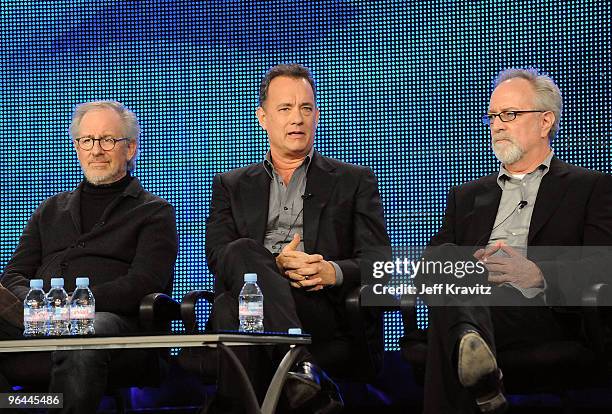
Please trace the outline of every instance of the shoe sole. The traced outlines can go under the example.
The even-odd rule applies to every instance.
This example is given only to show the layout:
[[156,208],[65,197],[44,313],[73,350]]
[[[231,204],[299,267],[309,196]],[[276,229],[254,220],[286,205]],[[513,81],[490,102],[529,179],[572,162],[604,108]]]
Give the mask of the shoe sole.
[[481,336],[477,333],[473,332],[469,332],[462,337],[459,345],[458,356],[458,375],[461,384],[469,390],[475,397],[479,410],[484,413],[494,414],[506,412],[507,407],[507,401],[504,395],[500,390],[501,372],[498,368],[495,357],[489,347]]
[[[287,377],[286,382],[291,380],[300,382],[306,386],[310,390],[308,393],[304,393],[304,397],[301,405],[306,404],[315,398],[321,391],[321,386],[311,381],[304,378],[300,375],[296,375],[290,372]],[[290,405],[292,409],[299,408],[298,406],[294,406],[289,400]]]

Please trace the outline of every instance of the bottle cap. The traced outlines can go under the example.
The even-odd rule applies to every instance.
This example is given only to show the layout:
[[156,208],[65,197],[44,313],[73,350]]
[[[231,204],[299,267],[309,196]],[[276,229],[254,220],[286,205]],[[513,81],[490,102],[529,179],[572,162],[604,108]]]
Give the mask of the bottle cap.
[[257,274],[255,273],[245,273],[244,276],[244,282],[248,282],[253,283],[257,282]]
[[41,279],[31,279],[30,282],[30,288],[35,289],[42,289],[43,287],[43,280]]
[[62,278],[52,278],[51,281],[51,287],[63,287],[64,285],[64,279]]
[[88,287],[89,285],[89,278],[87,277],[77,277],[76,280],[76,286],[79,287]]
[[301,328],[289,328],[288,330],[288,334],[291,335],[301,335],[302,333],[302,332]]

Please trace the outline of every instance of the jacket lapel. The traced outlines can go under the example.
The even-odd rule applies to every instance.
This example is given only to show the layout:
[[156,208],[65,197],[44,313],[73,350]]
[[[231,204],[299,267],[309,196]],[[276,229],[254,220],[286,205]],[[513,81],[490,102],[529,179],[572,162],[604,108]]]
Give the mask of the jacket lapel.
[[82,231],[81,224],[80,198],[83,182],[73,191],[71,193],[66,206],[74,226],[78,235],[80,235]]
[[531,219],[528,238],[528,244],[530,244],[534,238],[546,223],[560,205],[563,198],[567,192],[568,184],[567,180],[562,179],[568,173],[566,165],[555,157],[552,158],[548,173],[542,178],[538,192]]
[[469,239],[474,241],[474,245],[479,245],[486,244],[490,237],[498,210],[501,197],[501,189],[497,183],[497,175],[493,174],[487,178],[479,193],[475,196],[472,225],[469,230],[470,234]]
[[270,178],[264,168],[262,162],[254,166],[253,170],[247,173],[247,179],[240,182],[240,192],[242,203],[241,207],[243,217],[245,217],[249,237],[263,244],[266,229],[269,203],[270,185]]
[[304,230],[304,248],[306,252],[311,252],[316,251],[316,243],[321,214],[323,209],[330,199],[333,190],[336,184],[337,178],[333,172],[336,168],[316,151],[314,151],[312,163],[309,168],[307,173],[306,194],[310,195],[304,201],[304,214],[303,218]]

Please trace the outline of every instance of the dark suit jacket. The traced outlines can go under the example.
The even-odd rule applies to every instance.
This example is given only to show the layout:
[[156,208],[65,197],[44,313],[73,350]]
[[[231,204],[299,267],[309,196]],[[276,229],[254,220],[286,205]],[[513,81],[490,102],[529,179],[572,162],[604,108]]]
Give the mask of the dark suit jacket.
[[[343,273],[344,281],[342,286],[328,289],[332,295],[343,297],[349,291],[361,283],[360,265],[363,258],[377,246],[389,246],[390,242],[386,232],[382,207],[375,177],[369,168],[348,164],[322,156],[315,151],[307,175],[306,193],[313,194],[304,201],[304,248],[307,253],[324,255],[325,260],[337,262]],[[266,228],[270,186],[270,179],[261,162],[218,175],[214,178],[211,208],[206,230],[206,251],[209,269],[215,274],[218,260],[225,253],[224,249],[227,244],[240,238],[250,238],[263,244]]]
[[[579,293],[586,283],[607,277],[604,272],[609,270],[609,255],[597,257],[584,257],[576,246],[612,246],[612,176],[598,172],[571,165],[553,157],[548,173],[542,178],[531,220],[528,238],[528,257],[540,267],[548,285],[547,300],[550,304],[562,304],[576,298],[568,298],[568,294]],[[502,192],[497,182],[497,173],[452,188],[449,192],[446,211],[441,230],[431,239],[431,245],[440,245],[446,243],[468,246],[486,243],[489,239],[496,216]],[[585,277],[585,269],[590,269],[593,273]],[[555,246],[555,249],[544,249],[539,246]],[[604,253],[609,253],[610,249],[602,249]]]
[[[298,291],[300,299],[299,305],[312,319],[321,321],[321,326],[336,326],[335,335],[348,339],[348,351],[342,354],[347,355],[354,352],[373,361],[369,369],[378,370],[382,363],[383,347],[381,314],[372,308],[362,308],[361,316],[362,330],[354,336],[349,326],[344,305],[346,294],[361,284],[360,267],[369,272],[363,275],[372,275],[371,261],[375,260],[380,251],[390,252],[390,243],[386,232],[382,208],[375,177],[369,168],[349,164],[321,156],[315,151],[307,175],[306,193],[313,194],[304,201],[303,239],[305,252],[321,254],[326,260],[334,261],[342,270],[344,279],[342,285],[307,294]],[[211,208],[206,230],[206,252],[209,270],[218,277],[224,277],[218,273],[219,263],[226,253],[228,243],[241,238],[249,238],[263,244],[267,220],[270,185],[270,178],[264,169],[262,162],[220,174],[214,178]],[[335,314],[330,315],[318,305],[321,299],[328,301]],[[322,345],[334,347],[332,339],[328,337]]]
[[149,293],[170,291],[173,271],[178,246],[174,210],[168,202],[144,190],[137,177],[133,179],[124,192],[107,207],[97,225],[87,233],[81,233],[80,197],[82,184],[73,191],[60,193],[43,201],[33,214],[25,228],[15,251],[4,270],[1,281],[3,285],[20,299],[24,299],[29,289],[29,279],[40,278],[44,280],[46,290],[52,277],[64,277],[66,289],[71,292],[75,287],[75,278],[82,275],[90,277],[90,284],[96,300],[96,311],[112,312],[122,315],[136,315],[141,299]]

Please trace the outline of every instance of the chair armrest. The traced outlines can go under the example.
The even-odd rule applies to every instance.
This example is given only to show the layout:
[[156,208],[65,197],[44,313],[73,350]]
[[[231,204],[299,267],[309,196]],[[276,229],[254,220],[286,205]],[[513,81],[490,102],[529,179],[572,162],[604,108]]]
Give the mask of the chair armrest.
[[163,293],[153,293],[144,297],[141,301],[139,311],[139,320],[141,327],[147,332],[152,332],[169,333],[171,320],[180,320],[180,307],[177,301],[176,301],[169,296]]
[[581,299],[582,299],[582,305],[585,306],[595,307],[600,306],[609,306],[612,302],[612,286],[605,283],[598,283],[587,287],[583,292]]
[[[352,336],[354,340],[355,350],[361,369],[357,370],[359,378],[351,378],[354,380],[361,380],[368,381],[374,379],[378,374],[382,367],[382,361],[384,350],[384,338],[382,318],[382,312],[397,310],[397,306],[390,306],[386,307],[378,306],[362,306],[362,296],[371,294],[371,286],[367,285],[363,285],[350,290],[345,299],[345,308],[348,321]],[[387,303],[395,303],[396,301],[394,297],[390,295],[384,302]]]
[[416,307],[417,303],[415,295],[410,295],[406,294],[401,296],[399,300],[399,308],[402,318],[404,329],[404,334],[406,335],[418,329],[416,318]]
[[359,325],[360,321],[359,315],[361,304],[361,297],[360,299],[361,292],[364,288],[364,286],[360,286],[350,291],[347,295],[345,300],[345,304],[351,325],[352,327],[354,323]]
[[[362,307],[362,297],[367,294],[371,294],[372,290],[370,285],[362,285],[355,288],[348,293],[345,299],[345,308],[347,312],[348,321],[352,331],[356,338],[364,335],[363,324],[364,323],[362,312],[364,308],[375,309],[380,312],[389,311],[395,311],[399,309],[398,304],[398,300],[393,296],[388,294],[384,294],[384,300],[380,301],[390,305],[386,306],[370,306]],[[376,295],[379,297],[383,296],[383,295]]]
[[603,355],[605,350],[606,340],[606,321],[603,313],[603,309],[610,309],[606,307],[612,302],[612,286],[604,283],[598,283],[587,287],[583,292],[581,297],[583,308],[584,328],[586,337],[594,351],[599,355]]
[[203,290],[193,290],[195,291],[188,292],[183,299],[180,305],[180,315],[186,330],[186,333],[193,334],[198,332],[198,327],[196,315],[196,305],[199,299],[203,299],[212,305],[214,303],[215,297],[214,292]]

